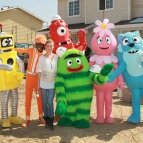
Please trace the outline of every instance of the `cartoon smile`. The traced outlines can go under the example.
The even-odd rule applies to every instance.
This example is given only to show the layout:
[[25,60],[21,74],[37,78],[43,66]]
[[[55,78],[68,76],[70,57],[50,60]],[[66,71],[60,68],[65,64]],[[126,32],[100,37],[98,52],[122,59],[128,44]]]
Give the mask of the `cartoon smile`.
[[138,52],[138,50],[131,50],[127,53],[133,54]]
[[70,72],[77,72],[81,70],[82,70],[83,66],[83,65],[78,66],[80,67],[74,68],[69,67],[66,69]]
[[106,47],[102,48],[104,47],[99,47],[100,49],[105,50],[109,49],[109,47]]

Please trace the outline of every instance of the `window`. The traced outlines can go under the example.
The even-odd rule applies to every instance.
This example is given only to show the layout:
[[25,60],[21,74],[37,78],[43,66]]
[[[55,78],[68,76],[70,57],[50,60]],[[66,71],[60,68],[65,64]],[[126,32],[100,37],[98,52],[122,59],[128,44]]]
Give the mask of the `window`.
[[79,15],[79,0],[70,0],[69,3],[69,16],[72,16]]
[[109,9],[113,8],[113,0],[99,0],[99,10],[102,10]]
[[99,10],[104,10],[105,8],[105,0],[99,0]]
[[106,0],[106,9],[114,8],[113,7],[113,0]]

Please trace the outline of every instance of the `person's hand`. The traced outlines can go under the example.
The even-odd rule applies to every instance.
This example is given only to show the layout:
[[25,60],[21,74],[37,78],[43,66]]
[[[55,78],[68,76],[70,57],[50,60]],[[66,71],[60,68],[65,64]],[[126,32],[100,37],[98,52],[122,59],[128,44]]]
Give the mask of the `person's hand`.
[[67,107],[68,106],[64,103],[66,102],[59,101],[57,104],[56,110],[56,114],[62,116],[60,115],[64,115],[66,111]]
[[58,56],[59,57],[60,57],[66,52],[67,48],[63,47],[59,47],[58,49],[57,47],[56,53]]
[[35,91],[36,96],[37,95],[41,94],[41,89],[39,84],[38,83],[37,88]]

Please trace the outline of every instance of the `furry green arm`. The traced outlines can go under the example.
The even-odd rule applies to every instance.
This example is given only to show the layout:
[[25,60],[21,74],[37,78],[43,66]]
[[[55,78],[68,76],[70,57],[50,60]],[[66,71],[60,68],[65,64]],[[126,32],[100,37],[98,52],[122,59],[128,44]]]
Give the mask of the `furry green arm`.
[[100,73],[96,73],[94,74],[92,80],[93,78],[93,81],[97,84],[103,84],[108,81],[108,78],[109,74],[112,70],[114,66],[113,64],[108,64],[104,65],[105,66],[101,69]]
[[66,111],[67,105],[65,93],[65,89],[64,80],[62,74],[58,73],[56,79],[55,87],[56,91],[56,97],[57,103],[56,110],[56,114],[61,115],[63,115]]

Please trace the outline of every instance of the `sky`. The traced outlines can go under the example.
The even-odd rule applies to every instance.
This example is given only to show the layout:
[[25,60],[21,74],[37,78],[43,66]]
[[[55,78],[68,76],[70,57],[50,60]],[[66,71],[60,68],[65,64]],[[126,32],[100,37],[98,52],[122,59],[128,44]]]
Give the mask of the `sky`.
[[43,25],[49,25],[51,20],[53,19],[51,18],[57,14],[57,0],[0,0],[0,8],[4,6],[18,6],[24,8],[24,9],[45,21],[45,24]]

